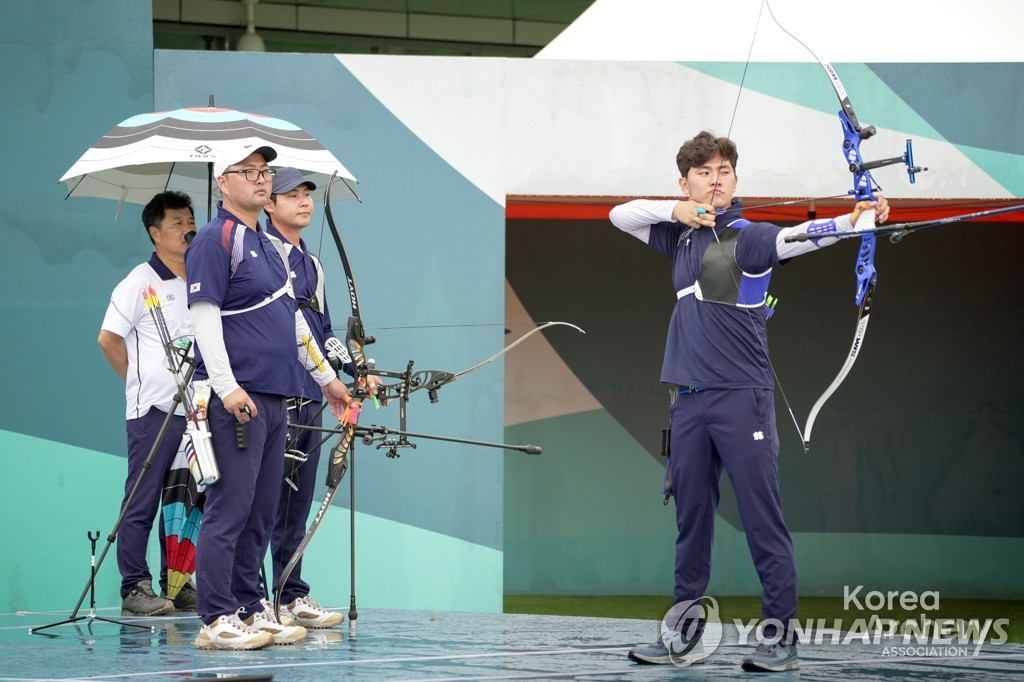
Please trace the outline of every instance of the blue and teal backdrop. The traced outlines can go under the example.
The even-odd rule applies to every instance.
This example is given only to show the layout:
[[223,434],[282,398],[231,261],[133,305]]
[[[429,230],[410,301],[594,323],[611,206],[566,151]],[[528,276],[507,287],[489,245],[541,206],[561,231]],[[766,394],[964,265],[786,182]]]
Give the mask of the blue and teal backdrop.
[[[667,266],[602,220],[506,220],[507,196],[674,196],[674,149],[700,129],[731,130],[741,149],[739,180],[746,196],[827,195],[845,190],[831,89],[815,65],[756,64],[732,126],[736,64],[632,63],[152,51],[150,4],[131,1],[60,3],[33,1],[3,5],[0,28],[4,106],[1,229],[6,256],[2,285],[4,408],[0,413],[0,461],[7,476],[0,540],[0,611],[71,608],[89,574],[89,531],[110,532],[125,483],[123,389],[95,343],[112,286],[152,251],[133,205],[116,221],[113,201],[65,200],[56,180],[103,132],[134,113],[207,104],[277,116],[302,126],[336,154],[358,179],[362,203],[338,202],[334,210],[354,266],[367,324],[380,341],[367,350],[379,367],[464,369],[529,329],[519,323],[562,318],[586,328],[587,337],[552,330],[496,363],[443,390],[436,406],[419,395],[410,409],[409,429],[495,441],[536,442],[546,449],[541,457],[424,442],[395,461],[361,445],[356,454],[359,600],[373,607],[499,611],[503,593],[668,594],[671,588],[673,521],[657,494],[664,462],[656,456],[667,394],[657,381],[663,335],[672,303]],[[814,452],[804,456],[786,414],[779,412],[784,506],[795,539],[803,594],[841,594],[844,585],[941,591],[950,596],[1022,598],[1024,425],[1015,255],[1024,251],[1020,224],[1007,222],[937,229],[879,249],[880,283],[866,345],[857,367],[816,425]],[[920,160],[934,170],[913,188],[897,175],[877,175],[893,200],[1010,199],[1024,196],[1022,127],[1005,124],[1021,111],[1021,65],[840,64],[862,119],[878,125],[877,156],[888,156],[914,135]],[[780,306],[770,325],[773,361],[800,418],[840,365],[853,332],[853,246],[839,246],[784,268],[776,277]],[[306,556],[305,574],[328,605],[348,603],[348,493],[345,485]],[[754,595],[759,591],[731,498],[725,493],[718,521],[713,593]],[[317,215],[305,240],[324,258],[335,319],[347,315],[339,261]],[[118,573],[111,556],[98,577],[99,605],[116,605]],[[920,86],[923,78],[957,84],[971,93],[960,100]],[[393,408],[363,416],[365,420],[396,425]]]

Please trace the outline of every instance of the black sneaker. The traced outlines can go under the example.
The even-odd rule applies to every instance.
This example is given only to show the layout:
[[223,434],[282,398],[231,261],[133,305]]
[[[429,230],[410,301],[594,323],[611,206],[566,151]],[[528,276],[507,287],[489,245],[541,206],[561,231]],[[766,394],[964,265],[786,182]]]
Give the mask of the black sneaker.
[[140,581],[130,593],[122,599],[122,616],[153,616],[165,614],[173,611],[174,605],[170,600],[156,595],[152,588],[151,580]]
[[742,662],[743,671],[754,672],[780,672],[799,669],[799,660],[795,644],[786,645],[778,643],[771,645],[760,644],[752,655],[745,657]]
[[[192,582],[188,581],[182,586],[177,595],[173,600],[173,606],[176,611],[197,611],[197,598],[196,589]],[[161,596],[166,599],[170,599],[165,592]]]

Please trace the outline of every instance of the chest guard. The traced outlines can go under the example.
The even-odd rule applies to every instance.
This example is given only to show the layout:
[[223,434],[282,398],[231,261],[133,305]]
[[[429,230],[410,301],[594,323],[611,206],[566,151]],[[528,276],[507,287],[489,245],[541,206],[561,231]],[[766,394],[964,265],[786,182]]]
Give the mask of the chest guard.
[[[319,314],[323,315],[323,307],[320,303],[325,300],[325,279],[322,266],[318,257],[311,253],[307,253],[314,265],[316,273],[315,291],[310,298],[297,302],[298,308],[301,309],[309,307]],[[290,253],[294,246],[290,243],[268,234],[271,241],[277,249],[285,265],[286,271],[291,272],[289,259]]]
[[771,268],[761,273],[747,273],[740,268],[735,257],[737,241],[744,227],[750,224],[748,220],[741,219],[731,222],[720,230],[717,242],[709,244],[702,258],[700,273],[695,286],[676,293],[679,299],[691,292],[698,300],[745,308],[756,308],[765,304],[771,273]]

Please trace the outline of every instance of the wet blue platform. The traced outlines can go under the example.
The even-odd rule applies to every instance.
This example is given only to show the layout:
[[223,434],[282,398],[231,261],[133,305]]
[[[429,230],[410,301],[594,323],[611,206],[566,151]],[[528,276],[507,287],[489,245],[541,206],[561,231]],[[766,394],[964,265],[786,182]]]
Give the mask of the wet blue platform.
[[[638,665],[626,660],[627,649],[636,643],[653,641],[659,629],[656,621],[575,617],[360,609],[356,638],[351,638],[347,623],[332,630],[311,631],[308,639],[298,644],[252,652],[198,651],[191,645],[199,629],[199,620],[191,613],[144,619],[120,619],[117,609],[97,609],[96,615],[154,626],[154,632],[97,621],[83,621],[30,634],[28,629],[65,619],[67,612],[0,614],[0,682],[19,680],[143,680],[158,682],[264,676],[283,682],[314,680],[489,680],[568,679],[593,680],[750,679],[759,675],[741,671],[739,662],[752,648],[738,643],[736,629],[726,625],[722,644],[707,663],[689,668]],[[832,680],[954,679],[973,680],[1024,679],[1024,644],[985,644],[976,656],[972,645],[968,655],[885,655],[883,644],[831,643],[801,645],[801,670],[772,676],[779,679]]]

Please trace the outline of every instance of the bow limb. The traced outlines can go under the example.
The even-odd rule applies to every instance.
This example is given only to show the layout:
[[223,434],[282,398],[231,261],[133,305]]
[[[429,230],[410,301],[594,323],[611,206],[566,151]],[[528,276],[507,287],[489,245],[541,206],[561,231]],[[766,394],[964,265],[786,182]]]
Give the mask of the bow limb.
[[[761,347],[806,452],[809,448],[810,432],[818,413],[843,382],[855,363],[864,342],[871,304],[878,278],[874,263],[876,245],[875,224],[875,212],[873,208],[860,211],[858,222],[861,242],[855,266],[857,284],[855,302],[859,307],[853,344],[839,373],[815,403],[803,430],[799,426],[768,353],[767,347],[762,340]],[[774,15],[768,0],[762,0],[761,10],[767,9],[772,20],[781,30],[806,49],[825,71],[842,107],[838,113],[844,136],[842,147],[844,159],[853,177],[852,189],[847,193],[857,201],[875,201],[874,182],[869,169],[900,163],[905,164],[911,183],[915,178],[915,173],[925,170],[914,165],[911,143],[907,142],[906,150],[903,156],[865,163],[860,154],[860,142],[876,135],[875,127],[862,125],[857,117],[847,92],[834,68],[822,60],[802,41],[783,26]],[[739,84],[741,95],[746,74]],[[747,308],[747,312],[753,326],[752,313]],[[732,137],[732,122],[727,137]],[[736,121],[734,108],[732,121]],[[740,98],[737,94],[737,109]]]
[[[366,337],[353,273],[331,209],[330,199],[331,189],[337,173],[328,181],[324,196],[325,216],[341,260],[349,293],[352,314],[349,318],[346,335],[346,344],[352,357],[358,387],[365,390],[366,378],[366,364],[362,349],[365,344],[374,342],[372,337]],[[307,532],[283,570],[274,594],[274,615],[279,618],[280,601],[287,579],[295,568],[329,508],[338,486],[348,469],[348,454],[355,436],[355,424],[347,426],[345,432],[331,451],[327,475],[327,493]]]
[[[858,223],[862,230],[868,230],[862,236],[855,267],[857,285],[855,303],[859,306],[854,336],[850,349],[839,372],[830,384],[814,403],[802,431],[804,452],[809,454],[811,434],[816,417],[825,404],[844,381],[856,362],[863,345],[869,320],[870,310],[878,276],[874,265],[877,237],[872,231],[875,227],[875,208],[865,209],[859,216]],[[814,55],[829,76],[842,107],[838,115],[844,132],[843,153],[853,176],[853,188],[850,193],[859,201],[876,201],[873,191],[874,183],[870,170],[865,169],[860,150],[861,141],[875,135],[876,129],[872,126],[863,127],[859,122],[846,92],[833,67],[828,62],[823,62]]]
[[280,621],[280,605],[284,587],[290,575],[298,564],[303,554],[330,506],[338,486],[348,470],[348,453],[355,436],[355,425],[348,425],[338,443],[331,451],[327,479],[328,488],[322,503],[302,540],[283,570],[274,594],[274,615]]
[[551,321],[539,326],[523,335],[518,339],[504,348],[500,351],[489,358],[471,367],[454,374],[440,385],[450,383],[460,378],[478,370],[500,358],[525,341],[533,335],[538,333],[547,328],[554,326],[566,326],[574,329],[584,335],[586,332],[576,325],[567,322],[557,321]]
[[[801,40],[786,29],[775,17],[767,0],[765,4],[774,23],[784,32],[805,48],[824,69],[840,103],[838,115],[843,131],[842,153],[852,176],[852,188],[849,193],[857,201],[875,201],[874,189],[875,185],[869,169],[895,163],[905,163],[911,183],[922,169],[913,165],[912,147],[909,140],[904,156],[866,164],[860,153],[860,143],[875,135],[876,127],[861,125],[846,90],[832,65],[824,61]],[[853,342],[840,371],[814,404],[801,433],[805,453],[809,452],[811,431],[818,413],[843,382],[855,363],[863,346],[869,319],[871,305],[878,278],[874,263],[877,238],[875,234],[875,209],[862,210],[857,221],[860,230],[861,244],[855,265],[856,286],[855,303],[859,306]]]
[[[872,231],[875,226],[875,210],[871,208],[859,213],[858,224],[867,232],[861,235],[861,242],[855,266],[855,272],[857,284],[855,302],[859,306],[854,336],[850,349],[837,375],[815,402],[801,431],[805,454],[809,453],[811,435],[815,421],[819,412],[844,381],[856,362],[865,339],[873,296],[877,282],[877,272],[874,265],[877,237]],[[865,169],[860,150],[861,141],[875,135],[876,129],[872,126],[864,127],[859,123],[846,91],[833,67],[828,62],[823,62],[811,52],[827,73],[840,101],[841,109],[838,114],[844,133],[843,154],[853,174],[853,188],[850,193],[858,201],[876,201],[873,191],[874,182],[869,170]]]
[[804,452],[809,453],[811,433],[818,414],[827,401],[843,382],[856,361],[862,347],[868,325],[871,305],[876,281],[871,281],[859,308],[857,324],[853,342],[844,362],[839,372],[828,387],[817,400],[812,407],[802,432]]
[[[374,342],[375,338],[366,336],[365,329],[361,315],[361,309],[353,272],[341,237],[333,216],[330,200],[331,187],[336,176],[335,174],[328,182],[324,197],[325,217],[341,261],[349,294],[349,300],[352,312],[349,319],[346,337],[347,345],[357,344],[361,356],[363,346]],[[352,357],[357,369],[366,363]]]
[[399,396],[403,395],[407,396],[413,392],[425,389],[431,396],[432,403],[436,398],[435,394],[438,389],[482,368],[503,356],[530,337],[549,327],[556,326],[568,326],[583,334],[587,332],[575,325],[567,322],[553,321],[540,325],[490,357],[466,369],[455,373],[439,370],[419,370],[411,374],[388,373],[384,375],[394,377],[402,377],[403,381],[396,383],[378,386],[389,398],[394,397],[393,392]]

